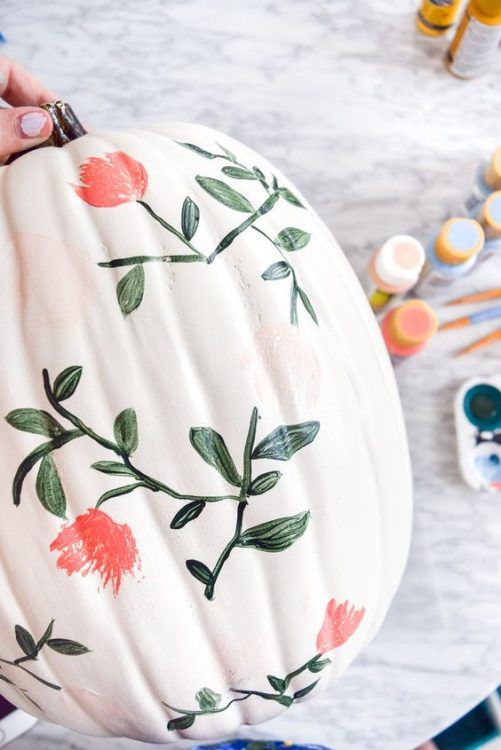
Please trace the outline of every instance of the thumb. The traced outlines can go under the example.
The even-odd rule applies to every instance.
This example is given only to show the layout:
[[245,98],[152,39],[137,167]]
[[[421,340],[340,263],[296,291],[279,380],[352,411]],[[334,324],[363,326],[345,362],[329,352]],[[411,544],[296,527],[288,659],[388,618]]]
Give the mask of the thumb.
[[4,160],[13,153],[25,150],[41,143],[49,137],[52,131],[52,121],[49,115],[43,109],[31,107],[17,107],[9,109],[0,109],[0,160]]

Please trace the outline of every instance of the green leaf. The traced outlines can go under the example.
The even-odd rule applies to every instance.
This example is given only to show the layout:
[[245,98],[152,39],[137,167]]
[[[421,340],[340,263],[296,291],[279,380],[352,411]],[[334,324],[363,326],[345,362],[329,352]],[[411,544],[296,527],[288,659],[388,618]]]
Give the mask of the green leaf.
[[170,731],[179,730],[183,730],[188,728],[192,726],[195,720],[195,716],[191,714],[187,714],[182,716],[175,719],[170,720],[167,725],[167,730]]
[[254,171],[249,170],[244,168],[228,166],[222,167],[222,172],[226,175],[233,178],[237,179],[248,180],[257,180],[258,178]]
[[61,447],[72,440],[84,436],[80,430],[73,430],[64,433],[41,445],[34,449],[21,463],[14,477],[12,488],[12,493],[14,505],[19,506],[21,499],[21,494],[24,480],[29,472],[43,457],[51,452],[55,449]]
[[280,231],[275,240],[275,245],[285,252],[292,252],[298,250],[306,246],[309,242],[311,238],[311,234],[295,227],[288,227]]
[[218,142],[216,142],[218,146],[231,161],[236,162],[237,160],[235,154]]
[[317,421],[309,421],[302,423],[288,426],[284,425],[277,428],[262,440],[254,449],[252,456],[253,459],[272,459],[285,461],[289,460],[296,452],[309,444],[315,439],[321,424]]
[[29,408],[20,408],[12,411],[5,417],[6,421],[13,427],[19,430],[48,437],[55,437],[64,433],[65,429],[46,411]]
[[54,639],[49,639],[47,642],[48,647],[61,654],[71,656],[76,656],[85,654],[91,652],[88,648],[77,642],[72,640],[60,638],[56,638]]
[[252,548],[268,552],[280,552],[288,548],[299,538],[303,535],[308,525],[310,515],[309,510],[293,516],[279,518],[253,527],[247,530],[241,535],[237,546],[244,548]]
[[176,513],[170,524],[170,528],[174,529],[178,529],[182,528],[191,521],[196,519],[202,512],[206,504],[204,501],[194,501],[184,506]]
[[138,438],[137,419],[135,410],[131,408],[127,408],[120,413],[115,420],[114,425],[114,433],[115,439],[120,449],[124,451],[126,455],[130,455],[137,449],[138,443]]
[[291,271],[290,265],[284,261],[279,261],[272,264],[265,270],[261,276],[265,280],[276,280],[285,278],[290,275]]
[[220,202],[228,207],[240,212],[251,213],[255,210],[247,198],[222,181],[214,178],[201,176],[200,175],[195,178],[197,182],[207,193]]
[[110,499],[128,494],[134,491],[136,488],[148,486],[145,482],[138,481],[127,485],[114,488],[102,494],[96,504],[96,508],[100,507],[106,502]]
[[272,675],[267,675],[268,681],[273,689],[278,692],[281,693],[285,691],[287,687],[285,682],[286,681],[282,679]]
[[293,701],[292,697],[285,695],[280,695],[275,697],[274,696],[274,700],[280,704],[288,708],[293,702]]
[[82,366],[70,366],[62,371],[55,379],[53,387],[53,394],[58,401],[62,401],[73,395],[79,383],[82,373]]
[[326,659],[315,660],[309,663],[308,666],[309,671],[313,673],[317,673],[321,671],[333,662],[328,658],[324,658]]
[[128,468],[125,464],[119,462],[109,461],[99,461],[92,464],[91,467],[98,471],[108,475],[121,476],[136,476],[133,471]]
[[31,656],[37,654],[37,646],[35,640],[29,631],[20,625],[15,625],[15,634],[16,640],[19,646],[23,652],[26,656]]
[[260,495],[272,489],[276,484],[282,475],[280,471],[270,471],[260,475],[253,480],[248,491],[250,495]]
[[301,698],[305,696],[313,690],[319,681],[318,678],[317,680],[306,687],[299,690],[295,692],[293,696],[294,700]]
[[303,204],[299,200],[290,190],[284,187],[280,187],[278,190],[279,195],[284,199],[291,204],[295,206],[304,208]]
[[205,158],[209,159],[213,159],[218,158],[218,155],[212,153],[195,145],[190,143],[179,142],[175,141],[179,145],[184,147],[192,151]]
[[228,449],[222,436],[211,428],[205,427],[199,427],[190,429],[190,442],[199,455],[210,465],[214,468],[232,485],[239,487],[242,480],[229,453]]
[[300,288],[298,288],[299,295],[304,306],[307,311],[315,323],[318,325],[318,320],[315,312],[310,300],[304,291]]
[[206,585],[212,582],[212,574],[210,570],[206,565],[199,561],[192,559],[186,560],[186,565],[188,569],[192,576]]
[[183,203],[181,217],[181,226],[184,237],[189,241],[193,238],[198,228],[200,216],[200,211],[196,203],[187,195]]
[[46,630],[42,636],[39,640],[37,644],[37,651],[40,651],[50,638],[52,634],[54,622],[54,618],[49,624]]
[[66,518],[66,498],[59,474],[52,455],[49,453],[43,457],[37,474],[36,483],[36,492],[41,504],[47,511],[60,518]]
[[142,265],[136,265],[118,282],[116,290],[117,298],[121,312],[126,316],[138,308],[141,303],[144,294],[145,278],[144,269]]
[[205,687],[196,692],[195,698],[201,710],[207,710],[211,711],[218,708],[220,704],[222,696],[218,693],[207,687]]
[[264,174],[257,166],[253,166],[253,170],[256,176],[260,181],[265,182],[266,182],[266,179]]

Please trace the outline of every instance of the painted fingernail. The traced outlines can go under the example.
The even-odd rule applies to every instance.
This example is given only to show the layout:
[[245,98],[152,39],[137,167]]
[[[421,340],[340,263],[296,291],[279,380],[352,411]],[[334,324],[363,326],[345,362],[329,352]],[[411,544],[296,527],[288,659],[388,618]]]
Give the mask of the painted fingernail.
[[22,138],[35,138],[40,136],[48,124],[48,116],[44,111],[36,112],[35,111],[24,114],[18,118],[18,125],[19,132]]

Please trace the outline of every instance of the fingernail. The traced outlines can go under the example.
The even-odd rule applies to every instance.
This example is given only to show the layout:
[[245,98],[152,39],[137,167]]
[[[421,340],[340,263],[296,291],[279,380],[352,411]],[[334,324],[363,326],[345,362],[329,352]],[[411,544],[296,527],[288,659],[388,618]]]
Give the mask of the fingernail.
[[35,111],[24,114],[18,118],[18,128],[22,138],[35,138],[40,136],[48,123],[48,116],[44,111],[37,112]]

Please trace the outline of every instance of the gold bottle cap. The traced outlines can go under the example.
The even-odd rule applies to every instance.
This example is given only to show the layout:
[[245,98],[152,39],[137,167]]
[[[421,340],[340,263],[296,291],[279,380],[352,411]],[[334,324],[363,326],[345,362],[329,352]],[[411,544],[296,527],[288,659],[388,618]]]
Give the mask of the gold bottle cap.
[[476,0],[476,4],[480,11],[486,16],[490,17],[494,17],[501,16],[501,0]]
[[453,265],[457,265],[467,261],[479,252],[483,247],[485,239],[484,232],[479,222],[473,219],[461,218],[452,218],[444,223],[435,241],[435,252],[438,259],[444,263]]
[[484,175],[485,182],[494,190],[501,190],[501,147],[498,147],[493,153],[485,170]]

